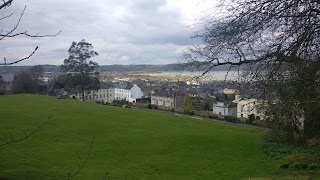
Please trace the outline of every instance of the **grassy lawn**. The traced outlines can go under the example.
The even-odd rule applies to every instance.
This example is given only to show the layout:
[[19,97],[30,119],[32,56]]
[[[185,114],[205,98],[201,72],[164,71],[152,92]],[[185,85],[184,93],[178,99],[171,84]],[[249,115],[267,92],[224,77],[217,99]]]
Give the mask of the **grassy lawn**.
[[318,171],[292,171],[279,168],[280,162],[264,154],[261,147],[263,131],[230,125],[197,120],[185,117],[175,116],[157,112],[132,109],[127,109],[73,100],[64,100],[53,97],[30,95],[13,95],[11,96],[0,96],[0,142],[5,142],[11,132],[14,138],[22,137],[25,133],[29,133],[38,125],[47,119],[53,109],[57,109],[50,121],[34,135],[22,142],[6,146],[0,151],[0,178],[7,177],[18,179],[33,179],[37,178],[54,179],[66,179],[69,173],[73,173],[81,163],[76,154],[84,159],[89,149],[92,138],[96,136],[89,161],[74,179],[101,179],[108,173],[108,178],[113,179],[278,179],[291,178],[304,179],[314,172],[313,178],[320,178]]

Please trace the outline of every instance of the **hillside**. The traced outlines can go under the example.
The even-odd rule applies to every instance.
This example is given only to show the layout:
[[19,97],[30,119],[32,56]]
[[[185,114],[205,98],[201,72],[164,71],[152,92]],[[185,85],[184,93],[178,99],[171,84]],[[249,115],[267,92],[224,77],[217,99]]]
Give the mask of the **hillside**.
[[53,97],[30,95],[13,95],[11,96],[0,96],[0,139],[2,143],[10,138],[10,133],[16,138],[22,137],[25,133],[29,133],[38,125],[47,119],[52,110],[56,109],[51,120],[34,135],[22,142],[6,146],[0,152],[0,178],[31,179],[66,179],[68,174],[74,172],[80,164],[77,153],[83,160],[88,152],[92,139],[95,135],[95,139],[89,161],[79,173],[76,179],[101,179],[108,173],[109,179],[253,179],[280,179],[290,177],[304,177],[308,172],[283,170],[279,168],[279,162],[263,154],[261,149],[262,137],[265,132],[253,129],[224,124],[210,122],[145,110],[128,109],[72,100],[64,100]]

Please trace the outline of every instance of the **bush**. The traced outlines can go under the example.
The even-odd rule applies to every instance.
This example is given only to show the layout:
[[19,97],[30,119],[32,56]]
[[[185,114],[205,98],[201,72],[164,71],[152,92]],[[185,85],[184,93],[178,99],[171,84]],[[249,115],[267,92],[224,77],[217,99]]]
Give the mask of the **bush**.
[[148,109],[157,109],[159,108],[155,105],[149,104],[147,106]]
[[297,164],[293,164],[288,168],[291,170],[305,170],[309,167],[308,166],[307,164],[299,163],[295,163]]
[[280,167],[280,168],[285,169],[289,169],[291,165],[287,163],[286,164],[282,164]]
[[228,122],[237,123],[238,121],[239,120],[235,117],[231,116],[224,116],[224,120]]
[[308,165],[308,169],[311,170],[320,170],[320,165],[319,165],[315,163],[312,163]]
[[213,114],[209,114],[209,118],[212,119],[217,119],[219,117],[217,115]]
[[245,122],[248,124],[253,124],[253,123],[255,120],[255,115],[254,114],[250,114],[248,120]]

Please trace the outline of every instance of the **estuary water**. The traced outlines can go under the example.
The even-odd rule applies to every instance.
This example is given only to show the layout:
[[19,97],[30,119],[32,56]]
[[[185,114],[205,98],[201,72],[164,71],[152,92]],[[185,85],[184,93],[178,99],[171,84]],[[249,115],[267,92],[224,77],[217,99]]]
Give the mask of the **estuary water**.
[[206,74],[202,76],[203,73],[204,72],[198,71],[193,71],[195,72],[187,71],[175,71],[171,72],[166,72],[166,73],[177,76],[185,76],[193,78],[201,76],[201,79],[213,80],[222,81],[226,80],[231,81],[237,81],[241,79],[241,74],[242,76],[243,71],[211,71]]

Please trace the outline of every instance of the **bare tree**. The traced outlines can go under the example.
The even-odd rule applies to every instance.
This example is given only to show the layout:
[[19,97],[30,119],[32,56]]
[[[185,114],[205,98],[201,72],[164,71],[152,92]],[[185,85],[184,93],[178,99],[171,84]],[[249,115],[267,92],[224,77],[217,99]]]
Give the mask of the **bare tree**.
[[[203,70],[204,74],[212,70],[216,66],[228,65],[231,67],[238,67],[242,65],[247,64],[250,68],[246,74],[252,79],[261,90],[261,97],[267,101],[267,117],[270,121],[277,122],[277,127],[282,127],[291,128],[285,139],[289,141],[294,141],[297,137],[296,133],[291,129],[296,129],[298,123],[303,119],[304,123],[303,140],[320,137],[320,114],[319,110],[320,106],[320,89],[319,85],[320,75],[320,2],[316,0],[290,0],[284,1],[276,0],[240,0],[238,1],[221,1],[219,5],[215,7],[211,17],[203,18],[204,25],[201,32],[194,37],[202,39],[202,44],[191,47],[183,56],[186,61],[192,64],[196,62],[197,68]],[[275,107],[281,108],[283,112],[275,111]],[[224,12],[219,14],[214,12]]]

